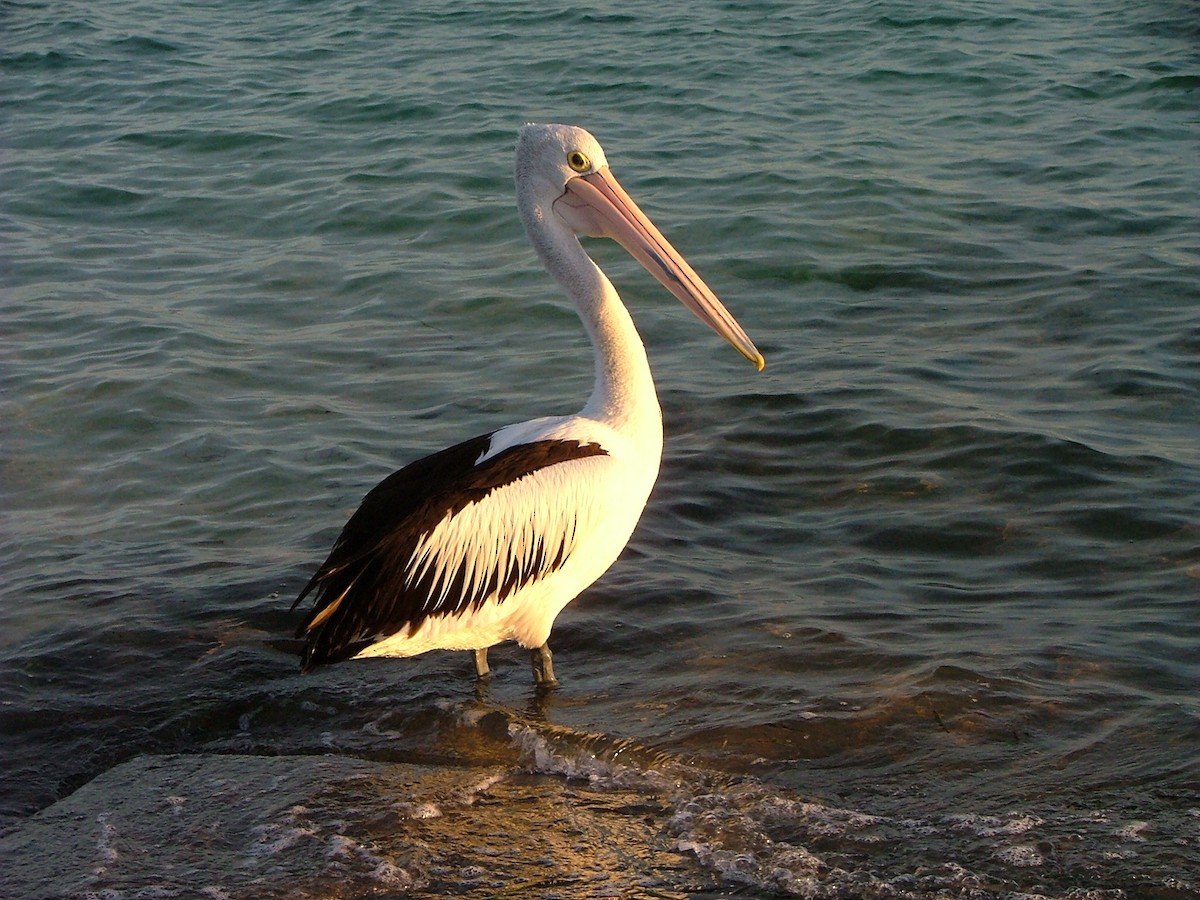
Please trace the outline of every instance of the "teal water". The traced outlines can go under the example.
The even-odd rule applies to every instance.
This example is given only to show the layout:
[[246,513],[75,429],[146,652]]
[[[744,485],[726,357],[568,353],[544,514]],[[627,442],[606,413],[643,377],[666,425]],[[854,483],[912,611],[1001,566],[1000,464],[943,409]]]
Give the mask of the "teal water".
[[[1200,896],[1200,27],[1195,3],[793,3],[523,4],[100,3],[0,4],[3,163],[0,449],[0,822],[16,823],[116,763],[149,751],[329,752],[456,765],[497,762],[552,777],[611,778],[618,757],[647,777],[665,757],[683,766],[662,827],[683,858],[733,891],[831,896]],[[522,654],[498,650],[490,696],[476,698],[463,653],[351,664],[301,678],[289,653],[290,603],[364,492],[404,461],[506,423],[580,407],[592,371],[579,321],[538,265],[516,219],[510,170],[516,127],[528,120],[580,123],[599,137],[620,180],[735,313],[769,361],[758,375],[612,245],[588,246],[627,299],[650,352],[668,428],[661,482],[623,560],[561,616],[552,639],[563,689],[535,704]],[[505,742],[471,737],[478,703],[522,721]],[[417,871],[415,891],[452,888]],[[685,881],[653,895],[687,896]]]

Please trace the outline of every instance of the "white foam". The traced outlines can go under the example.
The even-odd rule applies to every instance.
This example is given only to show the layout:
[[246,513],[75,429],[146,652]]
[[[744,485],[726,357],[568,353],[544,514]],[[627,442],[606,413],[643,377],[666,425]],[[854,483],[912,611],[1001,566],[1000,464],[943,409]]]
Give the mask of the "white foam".
[[313,823],[301,821],[301,817],[306,816],[309,810],[302,805],[297,804],[288,809],[286,817],[282,821],[265,823],[252,827],[251,832],[257,838],[257,843],[248,850],[252,856],[273,856],[283,853],[307,838],[315,837],[320,829]]
[[1026,844],[1009,846],[1001,848],[995,854],[996,858],[1009,865],[1020,867],[1037,867],[1046,864],[1046,858],[1036,847]]
[[372,848],[344,834],[336,834],[331,836],[328,843],[327,858],[344,861],[358,860],[370,868],[370,879],[390,889],[410,890],[420,886],[421,882],[404,869],[388,859],[380,855]]
[[100,831],[96,846],[98,859],[103,863],[98,873],[103,871],[103,866],[114,864],[121,858],[113,843],[117,830],[109,821],[109,813],[102,813],[97,816],[97,822],[100,826]]
[[[634,757],[640,755],[632,744],[605,742],[604,750],[610,759],[602,758],[581,744],[591,741],[593,736],[573,736],[566,746],[561,746],[534,727],[513,723],[509,727],[510,739],[518,750],[529,770],[537,774],[556,775],[571,779],[585,780],[596,790],[671,790],[677,787],[679,779],[665,771],[644,765]],[[623,754],[629,758],[629,762],[619,761]],[[674,761],[668,761],[670,766],[678,766]]]
[[1141,843],[1146,841],[1146,833],[1151,830],[1151,826],[1149,822],[1140,820],[1132,822],[1117,830],[1114,834],[1123,841]]
[[306,838],[317,836],[317,829],[310,827],[288,827],[275,823],[265,825],[257,826],[252,830],[258,839],[258,845],[251,851],[256,855],[274,856],[284,852]]
[[968,831],[982,837],[991,837],[1023,834],[1044,823],[1044,820],[1032,815],[1013,812],[1011,819],[988,815],[973,814],[953,814],[944,816],[943,820],[953,828]]
[[442,814],[441,810],[436,804],[427,802],[416,805],[412,812],[410,817],[416,819],[428,819],[439,818]]
[[397,801],[391,806],[401,817],[414,820],[423,820],[439,818],[443,815],[441,808],[433,802],[427,802],[412,803],[405,801]]
[[508,776],[503,772],[495,772],[483,778],[463,791],[461,800],[468,805],[474,804],[480,795],[491,789],[494,786],[504,780]]

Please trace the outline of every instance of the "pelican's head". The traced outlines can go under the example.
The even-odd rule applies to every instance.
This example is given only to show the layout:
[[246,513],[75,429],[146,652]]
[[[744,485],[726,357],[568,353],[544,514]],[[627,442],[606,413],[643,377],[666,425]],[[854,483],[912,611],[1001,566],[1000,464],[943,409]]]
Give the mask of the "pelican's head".
[[523,216],[528,227],[550,215],[577,234],[615,239],[678,299],[761,370],[766,363],[753,343],[711,290],[638,207],[612,175],[599,142],[588,131],[575,126],[530,124],[520,129],[515,170]]
[[607,166],[607,161],[599,142],[586,130],[577,126],[529,124],[520,129],[515,168],[517,180],[526,182],[537,196],[559,198],[571,180],[581,174]]

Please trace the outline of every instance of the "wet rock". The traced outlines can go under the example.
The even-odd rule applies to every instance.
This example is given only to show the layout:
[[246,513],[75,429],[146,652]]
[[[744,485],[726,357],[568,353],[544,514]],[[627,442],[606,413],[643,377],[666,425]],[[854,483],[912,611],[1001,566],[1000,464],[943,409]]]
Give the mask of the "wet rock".
[[83,898],[182,897],[241,898],[492,896],[499,890],[551,896],[611,896],[645,888],[690,891],[713,884],[663,833],[658,800],[610,789],[594,792],[569,780],[500,767],[436,767],[332,757],[209,755],[142,756],[114,768],[0,838],[0,896],[7,898]]
[[[395,862],[379,858],[340,826],[351,825],[346,799],[371,800],[363,786],[378,780],[410,795],[421,793],[430,779],[444,781],[446,775],[416,766],[388,765],[344,757],[142,756],[110,770],[0,838],[0,894],[6,897],[162,896],[261,897],[314,895],[334,875],[400,889],[413,886],[414,878]],[[374,796],[380,809],[393,805],[393,797]]]

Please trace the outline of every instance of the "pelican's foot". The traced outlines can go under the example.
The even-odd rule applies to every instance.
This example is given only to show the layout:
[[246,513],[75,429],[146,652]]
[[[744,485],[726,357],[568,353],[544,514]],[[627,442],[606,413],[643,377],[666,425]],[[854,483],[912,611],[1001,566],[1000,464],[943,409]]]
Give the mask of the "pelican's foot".
[[472,651],[476,672],[477,680],[482,681],[488,680],[491,674],[487,658],[488,648],[477,649]]
[[559,684],[554,674],[551,651],[547,643],[531,651],[533,674],[535,685],[538,689],[546,690],[556,688]]

